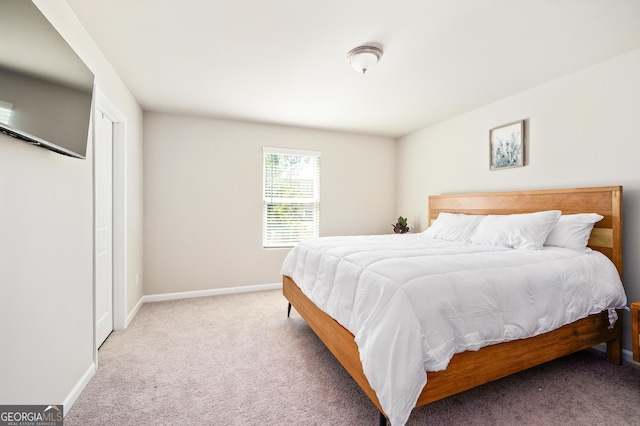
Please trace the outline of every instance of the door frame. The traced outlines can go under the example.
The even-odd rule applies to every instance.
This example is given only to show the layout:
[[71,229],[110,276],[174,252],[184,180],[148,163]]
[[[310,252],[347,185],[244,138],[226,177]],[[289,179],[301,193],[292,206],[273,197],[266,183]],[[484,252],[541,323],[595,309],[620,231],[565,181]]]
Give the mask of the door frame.
[[[113,214],[112,218],[113,250],[113,330],[121,330],[127,327],[127,317],[126,313],[127,301],[127,281],[126,277],[127,265],[127,250],[126,237],[127,233],[126,216],[126,118],[113,104],[97,86],[95,88],[94,118],[98,114],[103,114],[113,122],[112,148],[113,152],[112,177],[113,181],[112,192],[112,204]],[[94,250],[93,305],[93,339],[95,368],[98,369],[98,348],[96,340],[96,288],[95,265],[95,248]],[[95,175],[93,188],[94,196],[94,240],[95,238]],[[95,174],[95,148],[92,152],[92,169]],[[95,142],[95,122],[92,129],[92,137]]]

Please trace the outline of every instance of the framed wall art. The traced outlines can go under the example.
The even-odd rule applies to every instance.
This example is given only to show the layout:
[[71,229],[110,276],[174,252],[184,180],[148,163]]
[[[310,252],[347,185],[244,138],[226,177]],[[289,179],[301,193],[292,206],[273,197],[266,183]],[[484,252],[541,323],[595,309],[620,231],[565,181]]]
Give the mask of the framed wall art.
[[490,170],[498,170],[507,168],[520,167],[524,166],[524,120],[519,121],[503,125],[490,130]]

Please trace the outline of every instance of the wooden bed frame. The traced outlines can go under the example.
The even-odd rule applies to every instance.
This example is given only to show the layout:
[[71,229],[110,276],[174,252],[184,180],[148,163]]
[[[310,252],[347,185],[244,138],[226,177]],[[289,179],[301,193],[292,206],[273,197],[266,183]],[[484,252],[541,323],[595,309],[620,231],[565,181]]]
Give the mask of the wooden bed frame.
[[[603,343],[607,344],[607,360],[616,364],[622,364],[622,337],[621,314],[614,329],[610,329],[606,311],[577,321],[550,332],[530,338],[507,342],[485,347],[477,351],[471,351],[455,354],[445,371],[428,373],[428,380],[415,406],[421,406],[563,356]],[[606,187],[451,195],[429,196],[429,223],[441,212],[476,214],[503,214],[524,213],[556,209],[566,214],[577,213],[597,213],[605,217],[595,225],[588,246],[601,252],[611,259],[622,278],[622,186]],[[283,276],[283,294],[354,379],[380,411],[380,424],[386,424],[386,419],[376,396],[363,372],[358,349],[352,334],[320,309],[305,296],[290,277]]]

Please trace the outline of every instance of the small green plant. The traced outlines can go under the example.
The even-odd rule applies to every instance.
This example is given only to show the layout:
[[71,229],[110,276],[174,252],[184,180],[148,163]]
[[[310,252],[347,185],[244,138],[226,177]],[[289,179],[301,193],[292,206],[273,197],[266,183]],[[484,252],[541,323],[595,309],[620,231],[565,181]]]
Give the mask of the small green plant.
[[401,216],[398,219],[397,223],[394,225],[392,225],[395,233],[399,233],[402,234],[408,232],[410,228],[407,225],[407,219]]

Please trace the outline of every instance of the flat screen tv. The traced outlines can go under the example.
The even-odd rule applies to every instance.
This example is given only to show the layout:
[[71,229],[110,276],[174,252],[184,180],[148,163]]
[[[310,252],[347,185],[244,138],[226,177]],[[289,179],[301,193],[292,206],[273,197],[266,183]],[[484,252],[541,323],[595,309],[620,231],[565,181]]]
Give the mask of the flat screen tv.
[[94,75],[35,5],[29,0],[0,0],[0,131],[38,146],[66,155],[85,159],[87,146],[94,85]]

